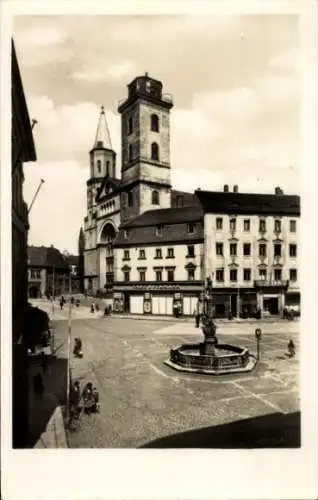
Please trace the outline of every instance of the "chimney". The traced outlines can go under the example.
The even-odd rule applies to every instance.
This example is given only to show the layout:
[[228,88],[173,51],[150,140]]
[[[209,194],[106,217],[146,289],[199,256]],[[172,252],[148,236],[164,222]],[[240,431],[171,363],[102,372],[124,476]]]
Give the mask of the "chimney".
[[238,193],[238,185],[234,185],[233,187],[233,191],[234,193]]
[[279,187],[275,187],[275,195],[283,195],[283,190]]
[[227,193],[229,192],[229,187],[226,183],[224,186],[224,192]]

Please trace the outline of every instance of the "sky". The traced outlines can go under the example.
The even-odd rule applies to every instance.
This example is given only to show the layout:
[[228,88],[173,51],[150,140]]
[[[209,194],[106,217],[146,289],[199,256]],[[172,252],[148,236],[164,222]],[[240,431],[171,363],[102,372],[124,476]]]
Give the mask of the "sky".
[[105,108],[113,147],[117,153],[117,175],[120,176],[120,117],[117,112],[118,101],[126,97],[127,84],[138,75],[146,73],[163,82],[165,92],[172,94],[174,106],[171,112],[171,180],[174,188],[193,192],[198,187],[209,190],[221,190],[224,184],[238,184],[240,192],[273,192],[276,185],[289,194],[299,193],[299,155],[300,135],[299,126],[300,94],[298,16],[281,15],[129,16],[20,16],[14,18],[14,39],[30,116],[38,121],[34,133],[37,155],[37,163],[25,164],[24,197],[30,203],[42,177],[44,182],[30,214],[29,245],[53,245],[62,250],[77,253],[78,236],[86,210],[86,182],[89,176],[89,151],[93,146],[101,103]]

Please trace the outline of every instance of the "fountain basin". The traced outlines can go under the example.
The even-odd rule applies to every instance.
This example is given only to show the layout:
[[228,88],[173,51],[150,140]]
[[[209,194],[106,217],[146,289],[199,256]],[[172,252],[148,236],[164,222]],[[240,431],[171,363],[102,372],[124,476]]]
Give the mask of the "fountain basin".
[[215,344],[215,355],[204,354],[204,343],[196,344],[185,344],[175,349],[170,349],[170,357],[164,363],[174,369],[185,372],[200,373],[212,375],[218,375],[234,373],[249,372],[255,367],[256,363],[255,357],[251,356],[247,348],[229,344]]

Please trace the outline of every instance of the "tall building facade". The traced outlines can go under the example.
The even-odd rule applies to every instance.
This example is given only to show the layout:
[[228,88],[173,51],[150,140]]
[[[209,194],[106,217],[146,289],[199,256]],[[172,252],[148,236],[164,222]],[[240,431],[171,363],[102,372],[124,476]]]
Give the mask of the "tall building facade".
[[[243,305],[247,315],[259,308],[268,309],[274,314],[279,313],[287,300],[285,292],[294,286],[294,300],[297,301],[298,283],[294,268],[290,267],[290,278],[286,277],[283,260],[279,261],[277,253],[281,239],[287,238],[285,217],[299,218],[299,199],[278,193],[274,196],[241,194],[234,188],[235,193],[223,192],[206,194],[202,192],[190,193],[175,191],[171,185],[170,139],[170,114],[173,107],[172,95],[164,93],[162,83],[146,74],[134,79],[128,86],[127,96],[120,102],[118,108],[121,118],[121,137],[122,157],[120,178],[116,174],[116,154],[112,149],[105,113],[103,107],[100,114],[94,146],[90,154],[91,165],[90,178],[87,183],[87,215],[84,222],[85,245],[84,254],[84,285],[88,293],[102,293],[112,297],[114,311],[141,314],[173,314],[177,308],[180,314],[192,315],[199,310],[206,276],[212,273],[215,278],[213,282],[217,291],[215,307],[217,315],[241,314]],[[267,220],[267,231],[259,233],[258,222],[262,214]],[[259,245],[266,245],[265,255],[258,256]],[[273,263],[267,259],[272,259],[270,243],[274,245]],[[212,203],[214,213],[206,199],[218,200]],[[278,233],[278,220],[281,220],[282,231]],[[224,220],[231,215],[231,226]],[[293,234],[288,234],[292,246]],[[295,206],[289,208],[291,198]]]
[[27,241],[29,225],[28,218],[28,208],[23,197],[23,184],[24,180],[23,163],[36,161],[36,155],[30,120],[17,59],[14,43],[12,41],[11,67],[12,89],[11,87],[12,109],[12,164],[11,168],[12,176],[12,336],[13,392],[13,447],[22,447],[26,445],[28,437],[28,363],[23,334],[24,328],[24,313],[27,305],[28,295],[27,252]]
[[230,193],[226,185],[224,192],[215,192],[197,191],[196,194],[202,205],[204,212],[204,239],[205,243],[204,260],[205,278],[211,277],[213,285],[213,302],[216,316],[243,315],[249,316],[256,310],[274,315],[281,314],[285,307],[300,307],[299,260],[299,244],[300,200],[298,196],[284,195],[280,188],[276,188],[274,195],[238,193],[238,185]]

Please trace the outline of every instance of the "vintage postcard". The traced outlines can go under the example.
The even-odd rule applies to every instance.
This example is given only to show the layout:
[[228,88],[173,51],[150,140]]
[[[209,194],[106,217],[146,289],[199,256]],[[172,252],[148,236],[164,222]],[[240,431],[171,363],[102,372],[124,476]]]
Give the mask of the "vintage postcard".
[[14,479],[4,480],[8,500],[26,494],[32,498],[315,498],[317,456],[317,398],[314,380],[316,333],[314,314],[317,296],[317,179],[315,51],[316,2],[115,2],[7,3],[3,8],[2,117],[2,270],[2,434],[3,462]]

